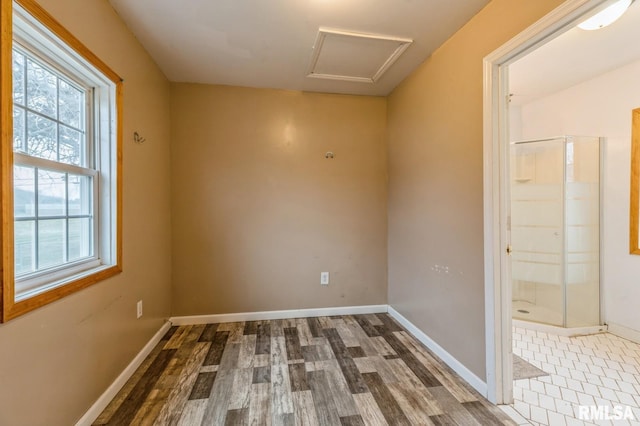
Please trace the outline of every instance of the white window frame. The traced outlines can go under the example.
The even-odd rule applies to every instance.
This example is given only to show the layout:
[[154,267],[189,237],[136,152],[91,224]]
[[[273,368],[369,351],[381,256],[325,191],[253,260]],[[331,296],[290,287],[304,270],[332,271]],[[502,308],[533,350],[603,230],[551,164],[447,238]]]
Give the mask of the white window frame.
[[[41,48],[35,47],[25,41],[23,36],[26,23],[14,26],[13,47],[27,59],[34,61],[44,68],[55,74],[57,78],[67,80],[84,91],[86,96],[85,101],[83,122],[86,149],[83,160],[84,166],[78,166],[33,156],[22,152],[14,151],[14,165],[29,167],[56,172],[91,177],[93,182],[90,218],[93,220],[92,247],[90,256],[76,261],[67,262],[53,267],[37,269],[36,271],[15,277],[15,297],[16,301],[27,299],[35,294],[64,283],[64,280],[100,266],[101,262],[100,250],[99,231],[101,225],[99,211],[99,183],[100,177],[94,161],[96,136],[94,130],[98,128],[93,125],[93,118],[94,102],[92,81],[81,80],[76,74],[74,68],[67,63],[62,63],[50,58],[42,56]],[[25,90],[24,96],[25,126],[29,109],[27,105],[27,94]],[[39,216],[37,205],[34,212],[34,219],[38,221]],[[25,74],[25,89],[27,90],[28,81]],[[68,219],[68,212],[59,219]],[[16,217],[15,222],[25,219]],[[54,122],[64,124],[55,118]]]

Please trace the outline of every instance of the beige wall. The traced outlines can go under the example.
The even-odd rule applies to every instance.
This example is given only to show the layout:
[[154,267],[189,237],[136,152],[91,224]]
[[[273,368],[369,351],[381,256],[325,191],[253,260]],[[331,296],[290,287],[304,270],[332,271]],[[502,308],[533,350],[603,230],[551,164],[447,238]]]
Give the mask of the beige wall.
[[[170,92],[168,82],[117,16],[106,0],[39,0],[44,7],[124,79],[124,272],[116,277],[0,326],[0,425],[73,425],[107,388],[159,328],[170,309],[170,259],[169,98]],[[144,317],[136,321],[135,303],[138,299],[144,299]],[[137,129],[148,141],[141,145],[134,144],[131,135]]]
[[484,291],[483,272],[482,100],[483,76],[482,59],[561,2],[557,0],[494,0],[441,47],[391,94],[388,103],[389,201],[389,303],[479,377],[485,379]]
[[[0,424],[73,424],[111,383],[159,327],[165,316],[387,303],[387,205],[389,217],[389,302],[481,378],[485,378],[482,249],[482,58],[561,1],[557,0],[495,0],[432,56],[387,99],[255,89],[179,84],[170,85],[105,0],[41,0],[41,4],[125,79],[124,130],[124,271],[121,275],[0,326]],[[145,317],[135,320],[135,301],[145,301]],[[331,271],[329,287],[319,286],[320,271]],[[148,141],[138,146],[130,138],[138,130]],[[335,160],[325,160],[324,152],[335,151]],[[388,136],[389,167],[385,145],[385,128]],[[391,180],[387,204],[387,169]]]
[[[185,315],[376,304],[386,303],[386,152],[385,148],[386,102],[384,98],[307,93],[289,91],[183,84],[172,84],[172,133],[173,315]],[[330,286],[321,287],[319,282],[321,270],[331,272]],[[336,153],[333,161],[323,158],[327,150]]]

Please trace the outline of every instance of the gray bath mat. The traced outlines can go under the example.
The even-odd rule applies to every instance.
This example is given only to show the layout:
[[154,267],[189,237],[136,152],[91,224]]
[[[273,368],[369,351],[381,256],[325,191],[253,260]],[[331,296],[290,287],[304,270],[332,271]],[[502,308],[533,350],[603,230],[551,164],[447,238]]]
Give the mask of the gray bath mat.
[[549,375],[549,374],[529,363],[523,359],[514,354],[513,357],[513,379],[516,380],[525,379],[543,376]]

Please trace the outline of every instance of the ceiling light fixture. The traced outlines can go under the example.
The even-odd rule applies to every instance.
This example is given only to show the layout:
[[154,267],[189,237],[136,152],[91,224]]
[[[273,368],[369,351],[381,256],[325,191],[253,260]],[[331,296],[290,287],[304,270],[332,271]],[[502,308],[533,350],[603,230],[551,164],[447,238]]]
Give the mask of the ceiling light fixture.
[[598,13],[578,25],[579,28],[585,30],[597,30],[605,27],[613,23],[621,17],[632,3],[634,0],[618,0]]

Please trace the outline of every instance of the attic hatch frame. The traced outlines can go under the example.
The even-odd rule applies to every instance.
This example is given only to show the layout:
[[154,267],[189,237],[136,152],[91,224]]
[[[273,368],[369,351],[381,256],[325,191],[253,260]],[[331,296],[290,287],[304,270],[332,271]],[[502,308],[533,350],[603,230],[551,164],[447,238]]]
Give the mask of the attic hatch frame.
[[[314,45],[312,58],[307,73],[307,77],[314,78],[373,84],[377,82],[383,75],[399,58],[409,46],[413,43],[413,39],[377,34],[356,32],[325,27],[320,27]],[[400,43],[399,45],[383,63],[371,77],[354,76],[337,74],[317,73],[314,71],[319,61],[324,43],[327,37],[332,35],[337,36],[358,38],[362,39],[388,41]]]
[[596,13],[611,4],[612,0],[568,0],[483,59],[484,82],[483,113],[483,176],[484,233],[485,332],[486,354],[486,398],[496,404],[513,404],[512,321],[511,314],[512,300],[510,261],[507,252],[510,242],[510,231],[507,226],[510,217],[509,196],[509,128],[508,100],[509,94],[508,77],[509,65],[572,28],[585,19],[585,15]]

